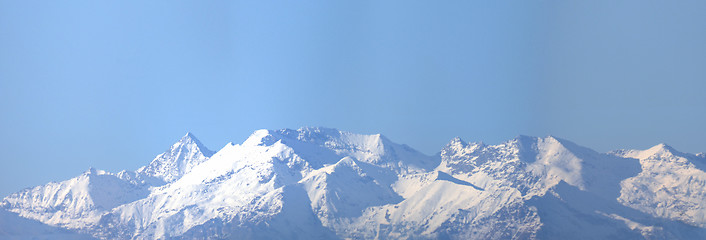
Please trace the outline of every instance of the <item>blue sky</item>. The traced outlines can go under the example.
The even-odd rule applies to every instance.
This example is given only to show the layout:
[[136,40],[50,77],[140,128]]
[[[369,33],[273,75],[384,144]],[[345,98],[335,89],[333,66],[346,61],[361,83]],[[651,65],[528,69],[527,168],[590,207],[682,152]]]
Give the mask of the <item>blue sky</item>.
[[231,141],[239,143],[257,129],[297,128],[303,126],[326,126],[362,133],[378,133],[432,155],[456,135],[466,140],[499,143],[521,134],[539,136],[556,135],[602,152],[620,148],[646,148],[663,141],[684,152],[706,152],[706,9],[705,1],[313,1],[298,2],[252,1],[4,1],[0,1],[0,159],[0,196],[23,188],[76,176],[91,166],[112,171],[139,168],[190,130],[214,151]]

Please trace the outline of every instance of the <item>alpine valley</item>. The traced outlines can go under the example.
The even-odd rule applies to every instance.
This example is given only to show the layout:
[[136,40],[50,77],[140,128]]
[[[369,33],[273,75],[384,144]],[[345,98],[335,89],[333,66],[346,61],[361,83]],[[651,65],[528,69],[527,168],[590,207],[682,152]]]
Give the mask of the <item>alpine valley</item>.
[[543,138],[521,136],[495,146],[453,138],[437,155],[427,156],[403,144],[394,143],[382,135],[365,135],[325,128],[303,128],[296,130],[257,130],[242,144],[229,143],[217,151],[209,150],[189,133],[145,166],[134,171],[108,172],[91,168],[77,177],[26,189],[5,197],[0,204],[0,239],[441,239],[706,239],[706,154],[682,153],[662,143],[646,150],[619,150],[607,153],[600,153],[566,140],[551,136]]

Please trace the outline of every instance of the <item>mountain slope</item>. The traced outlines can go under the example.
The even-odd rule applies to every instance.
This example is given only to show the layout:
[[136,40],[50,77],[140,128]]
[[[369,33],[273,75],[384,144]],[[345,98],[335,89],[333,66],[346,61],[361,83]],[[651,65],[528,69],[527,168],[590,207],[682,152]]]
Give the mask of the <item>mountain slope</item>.
[[698,227],[706,227],[706,158],[697,155],[682,153],[663,143],[646,150],[630,150],[614,151],[615,155],[639,159],[642,169],[638,175],[625,180],[621,184],[621,193],[619,201],[623,204],[655,216],[682,221]]
[[[426,166],[433,165],[434,159],[408,148],[390,142],[380,135],[362,135],[322,128],[303,128],[296,131],[287,129],[274,131],[264,130],[257,131],[241,145],[227,145],[210,158],[176,181],[154,190],[149,197],[117,208],[102,219],[99,228],[129,229],[121,235],[105,235],[109,237],[126,237],[138,232],[159,238],[176,236],[186,232],[191,228],[215,219],[225,223],[236,221],[247,223],[256,223],[277,217],[280,213],[269,205],[283,205],[272,192],[281,191],[286,188],[302,188],[299,181],[312,174],[318,168],[337,163],[341,158],[348,157],[359,159],[362,163],[396,173],[420,171]],[[315,202],[307,198],[301,202]],[[257,205],[268,201],[268,205]],[[400,159],[399,155],[409,157]]]
[[165,184],[165,177],[164,173],[170,174],[188,171],[184,166],[194,165],[207,159],[201,149],[208,154],[212,154],[189,132],[166,152],[159,155],[147,166],[141,168],[137,171],[122,171],[117,174],[91,168],[80,176],[61,182],[53,182],[40,186],[23,190],[5,197],[2,202],[2,206],[9,211],[17,213],[24,217],[40,221],[46,224],[73,229],[84,229],[96,224],[102,215],[119,206],[148,196],[151,187],[158,186]]
[[90,234],[100,239],[230,239],[561,239],[571,238],[594,239],[706,239],[704,190],[706,158],[702,155],[681,153],[663,144],[647,150],[622,150],[609,153],[599,153],[566,140],[550,136],[543,138],[523,136],[495,145],[465,142],[459,138],[453,139],[435,156],[426,156],[405,145],[395,143],[381,135],[363,135],[327,128],[303,128],[296,130],[257,130],[242,144],[228,144],[216,152],[211,152],[189,133],[148,165],[134,172],[125,171],[115,174],[92,170],[74,179],[28,189],[3,199],[3,208],[28,218]]
[[111,173],[96,170],[91,168],[80,176],[61,182],[54,182],[44,185],[26,189],[17,193],[12,194],[3,199],[2,204],[5,209],[17,213],[22,217],[33,219],[51,225],[73,229],[78,229],[87,227],[98,221],[101,215],[120,205],[146,197],[149,192],[146,184],[136,184],[121,178]]

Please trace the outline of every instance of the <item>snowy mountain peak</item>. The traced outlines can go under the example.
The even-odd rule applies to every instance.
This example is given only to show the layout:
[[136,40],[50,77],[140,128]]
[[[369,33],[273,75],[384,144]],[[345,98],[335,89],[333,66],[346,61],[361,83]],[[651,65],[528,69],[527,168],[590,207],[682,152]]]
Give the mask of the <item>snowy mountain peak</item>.
[[550,135],[545,137],[535,137],[520,135],[510,142],[509,145],[514,146],[520,159],[531,162],[544,156],[537,155],[538,152],[546,151],[552,154],[568,154],[580,158],[589,157],[600,153],[585,147],[578,145],[571,141]]
[[187,132],[179,141],[172,146],[173,149],[177,144],[179,148],[180,147],[190,145],[196,145],[199,149],[205,156],[210,157],[214,153],[210,150],[199,141],[193,133],[189,132]]
[[482,142],[467,142],[462,139],[463,138],[458,137],[454,137],[450,142],[446,144],[444,148],[443,147],[442,152],[455,152],[460,151],[463,149],[469,149],[472,151],[487,146]]
[[645,153],[650,153],[653,155],[658,154],[677,155],[681,154],[682,153],[672,147],[664,143],[659,143],[661,144],[656,145],[645,151]]
[[187,138],[189,138],[196,139],[196,138],[193,134],[192,132],[188,131],[182,139]]
[[625,180],[620,184],[623,186],[619,200],[622,204],[652,215],[667,219],[678,220],[691,225],[706,228],[706,201],[703,196],[706,195],[706,162],[696,154],[684,153],[680,152],[666,144],[659,144],[645,150],[619,150],[610,153],[614,155],[639,160],[642,170],[637,176]]
[[455,137],[448,143],[447,143],[446,147],[451,148],[462,148],[468,144],[467,142],[463,140],[459,137]]
[[537,139],[540,139],[540,137],[529,136],[525,135],[517,135],[517,136],[510,140],[508,141],[511,142],[536,142]]
[[166,151],[158,156],[148,165],[137,170],[138,173],[162,179],[166,182],[170,182],[174,181],[190,171],[194,167],[210,158],[214,153],[203,145],[192,133],[189,132],[175,143]]
[[68,180],[57,182],[52,182],[44,185],[26,189],[3,198],[4,206],[8,211],[19,213],[20,216],[38,220],[51,225],[69,228],[82,228],[90,225],[98,221],[101,215],[115,207],[144,197],[148,194],[147,185],[138,185],[105,171],[91,168],[83,174]]
[[244,146],[254,146],[264,144],[263,139],[269,136],[270,136],[270,130],[264,129],[259,129],[261,130],[257,130],[250,135],[243,143]]
[[[538,137],[534,137],[522,135],[519,135],[508,143],[508,145],[513,146],[521,153],[526,152],[533,152],[537,150],[537,147],[538,143],[543,141],[544,139]],[[552,142],[559,143],[555,139],[548,137],[544,138],[549,141]]]
[[352,157],[358,161],[374,164],[380,166],[384,165],[388,167],[406,171],[411,169],[432,168],[439,164],[431,158],[405,145],[396,144],[380,134],[358,134],[331,128],[315,127],[304,127],[299,129],[261,130],[256,131],[244,142],[242,146],[272,146],[277,143],[287,146],[311,165],[317,168],[326,165],[332,164],[343,157],[348,156]]
[[346,143],[357,144],[361,141],[378,142],[382,139],[380,134],[372,135],[355,134],[349,132],[341,131],[337,129],[320,127],[303,127],[296,130],[288,129],[272,130],[270,131],[273,137],[277,139],[295,140],[298,141],[316,144],[325,144],[328,142],[341,141]]
[[[19,216],[88,234],[103,239],[446,239],[706,239],[706,162],[703,155],[681,153],[662,143],[647,150],[625,150],[604,154],[554,136],[540,137],[520,136],[496,145],[466,142],[459,137],[454,138],[435,156],[426,156],[403,144],[398,144],[379,134],[358,134],[330,128],[306,127],[298,129],[257,130],[242,144],[228,144],[214,154],[189,132],[148,165],[136,171],[122,171],[115,174],[91,168],[77,177],[24,190],[6,197],[0,207]],[[8,238],[3,233],[2,212],[0,212],[0,239]],[[156,178],[161,184],[151,184]]]
[[449,143],[450,144],[463,144],[466,142],[460,138],[462,137],[457,136],[453,138]]
[[523,135],[519,135],[510,141],[513,142],[517,142],[523,144],[535,144],[539,141],[544,142],[551,142],[559,144],[563,144],[565,143],[572,144],[574,143],[570,141],[562,138],[557,137],[553,135],[548,135],[544,137],[539,137]]
[[383,141],[388,142],[390,141],[380,134],[372,134],[370,135],[353,133],[332,128],[318,127],[303,127],[296,130],[289,129],[269,130],[270,134],[277,139],[288,139],[318,144],[335,141],[339,141],[351,144],[384,144]]
[[664,151],[668,151],[673,153],[675,152],[679,152],[679,151],[675,149],[671,146],[667,144],[663,143],[661,143],[651,148],[661,149],[659,150]]
[[104,171],[106,170],[101,170],[93,168],[94,167],[89,167],[89,169],[84,172],[83,175],[87,175],[85,176],[92,175],[102,175],[111,174],[111,173]]
[[315,134],[328,135],[334,135],[339,134],[343,131],[333,128],[319,127],[310,127],[306,126],[308,127],[302,127],[296,130],[298,132],[307,135]]
[[674,148],[664,143],[660,143],[647,149],[644,151],[648,151],[652,153],[665,152],[665,151],[670,152],[672,152],[677,151]]
[[684,155],[680,152],[668,145],[663,143],[661,143],[654,146],[644,150],[621,149],[621,150],[612,151],[611,154],[623,157],[634,158],[643,160],[644,159],[651,158],[667,157],[677,155]]

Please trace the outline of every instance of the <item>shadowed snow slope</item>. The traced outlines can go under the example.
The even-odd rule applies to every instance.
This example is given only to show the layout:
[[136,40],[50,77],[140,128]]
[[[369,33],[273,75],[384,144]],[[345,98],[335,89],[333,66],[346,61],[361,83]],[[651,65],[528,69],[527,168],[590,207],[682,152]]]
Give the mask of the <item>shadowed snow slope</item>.
[[704,158],[696,155],[679,152],[663,143],[646,150],[626,150],[614,151],[615,155],[639,159],[642,169],[639,174],[622,182],[619,201],[625,205],[656,216],[682,221],[700,227],[706,227],[706,172],[704,172]]
[[32,220],[20,217],[15,213],[8,212],[4,210],[0,210],[0,239],[27,240],[83,240],[96,239],[89,235],[79,234],[69,230],[51,226]]
[[522,136],[498,145],[471,143],[455,138],[444,147],[437,156],[426,156],[405,145],[396,144],[380,134],[366,135],[325,128],[303,128],[296,130],[257,130],[242,144],[229,144],[213,154],[190,133],[139,171],[114,174],[93,170],[73,179],[24,190],[4,198],[2,207],[23,217],[89,234],[102,239],[380,239],[603,239],[607,238],[644,239],[696,239],[705,237],[705,156],[681,153],[663,144],[647,150],[623,150],[603,154],[556,137],[541,138]]

